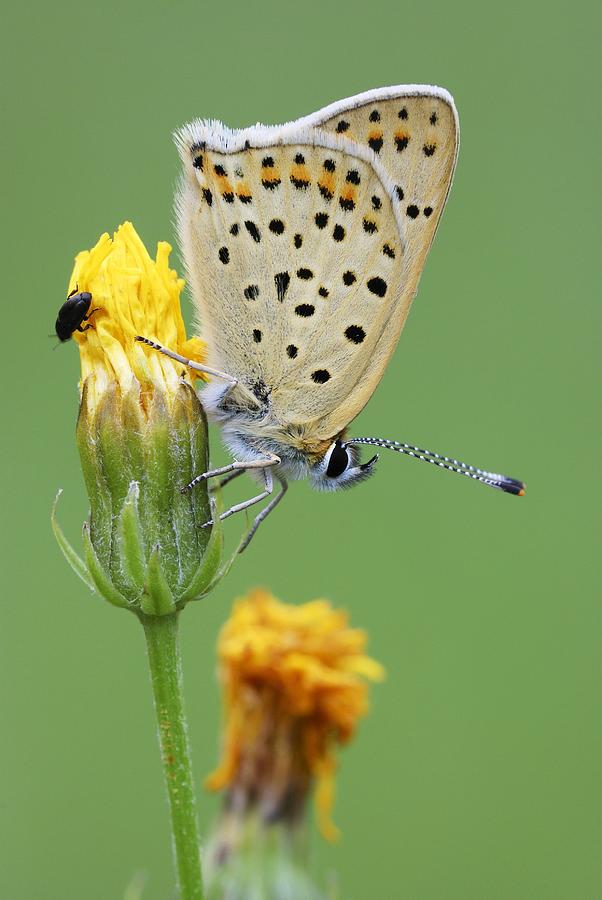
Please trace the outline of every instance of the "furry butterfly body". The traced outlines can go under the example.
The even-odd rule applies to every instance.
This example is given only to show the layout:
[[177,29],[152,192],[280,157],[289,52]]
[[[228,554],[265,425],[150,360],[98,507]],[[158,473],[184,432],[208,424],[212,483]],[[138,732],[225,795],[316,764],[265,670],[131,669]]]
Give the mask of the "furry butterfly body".
[[224,373],[202,392],[209,415],[221,425],[224,439],[237,460],[231,466],[200,475],[204,478],[253,469],[265,486],[260,496],[230,509],[225,516],[272,493],[272,470],[285,490],[286,479],[308,477],[317,488],[332,489],[352,484],[370,474],[377,457],[360,466],[357,448],[345,439],[346,430],[373,393],[396,346],[451,185],[458,149],[458,120],[452,97],[443,89],[427,86],[402,86],[365,92],[283,126],[256,126],[234,131],[215,121],[196,121],[178,131],[177,140],[184,168],[176,203],[179,235],[201,330],[208,344],[210,370]]

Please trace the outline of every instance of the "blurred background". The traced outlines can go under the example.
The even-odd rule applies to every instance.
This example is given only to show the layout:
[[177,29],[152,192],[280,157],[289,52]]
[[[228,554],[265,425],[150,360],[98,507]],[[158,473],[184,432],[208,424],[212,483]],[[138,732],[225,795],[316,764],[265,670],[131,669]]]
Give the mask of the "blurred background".
[[[374,689],[371,713],[342,758],[335,815],[344,839],[335,848],[312,836],[312,866],[321,878],[336,870],[345,900],[578,900],[602,897],[600,786],[601,770],[599,544],[599,300],[598,256],[599,95],[591,89],[598,50],[594,3],[417,2],[194,3],[15,3],[5,11],[2,41],[3,179],[3,505],[0,677],[0,896],[12,900],[114,900],[139,871],[147,874],[144,900],[166,900],[173,884],[165,802],[141,629],[135,619],[92,596],[67,568],[50,532],[49,511],[57,487],[65,488],[58,518],[76,546],[87,507],[74,439],[79,366],[74,344],[52,351],[51,333],[76,253],[130,218],[153,254],[157,239],[174,240],[171,199],[179,165],[170,132],[192,116],[219,117],[234,126],[292,119],[355,92],[387,84],[421,82],[443,85],[456,96],[463,137],[455,183],[409,320],[385,379],[353,430],[414,442],[526,480],[529,494],[522,501],[386,452],[372,481],[342,495],[319,495],[298,483],[214,595],[183,613],[185,678],[203,833],[215,817],[217,800],[202,793],[201,780],[216,762],[219,718],[214,655],[215,637],[236,595],[262,584],[290,603],[327,596],[370,633],[369,651],[387,667],[388,681]],[[231,544],[244,524],[235,518],[226,529]],[[226,459],[214,432],[213,459]]]

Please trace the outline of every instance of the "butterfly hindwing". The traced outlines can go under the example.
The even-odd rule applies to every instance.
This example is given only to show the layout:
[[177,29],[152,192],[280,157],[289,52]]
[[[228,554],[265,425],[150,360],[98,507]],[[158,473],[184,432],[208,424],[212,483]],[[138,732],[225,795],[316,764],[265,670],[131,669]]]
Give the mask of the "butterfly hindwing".
[[326,439],[343,428],[363,406],[379,381],[386,361],[383,349],[396,339],[402,324],[395,310],[407,276],[400,218],[391,184],[370,151],[314,128],[250,129],[233,133],[216,123],[194,123],[179,135],[185,171],[178,203],[180,237],[203,333],[209,344],[212,364],[236,377],[268,409],[271,421],[281,427],[306,425],[315,440]]

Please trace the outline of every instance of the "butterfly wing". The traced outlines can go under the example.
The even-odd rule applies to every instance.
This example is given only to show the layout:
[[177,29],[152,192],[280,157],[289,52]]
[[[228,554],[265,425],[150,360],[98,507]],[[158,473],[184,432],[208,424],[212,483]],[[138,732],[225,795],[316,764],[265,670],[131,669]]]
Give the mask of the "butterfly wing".
[[341,134],[371,148],[393,181],[395,199],[403,219],[407,253],[407,279],[404,284],[397,313],[404,321],[418,286],[419,279],[451,186],[459,145],[459,128],[457,112],[451,95],[442,88],[422,85],[377,89],[337,102],[302,120],[303,124],[318,126],[336,134]]
[[[271,426],[282,433],[303,431],[316,444],[341,430],[363,406],[377,384],[402,324],[397,310],[407,277],[399,208],[390,180],[370,149],[312,127],[287,126],[230,131],[219,123],[198,122],[184,128],[178,137],[184,164],[184,175],[178,198],[178,218],[181,243],[203,333],[209,344],[211,364],[236,377],[257,404],[263,427]],[[241,391],[232,393],[233,402],[246,403]]]

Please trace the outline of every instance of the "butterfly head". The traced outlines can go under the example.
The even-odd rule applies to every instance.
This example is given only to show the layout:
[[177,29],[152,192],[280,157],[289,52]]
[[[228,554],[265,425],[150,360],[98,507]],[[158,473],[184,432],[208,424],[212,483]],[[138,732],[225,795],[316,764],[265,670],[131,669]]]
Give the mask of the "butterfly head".
[[349,487],[362,481],[370,476],[378,459],[378,453],[362,465],[359,461],[359,450],[340,439],[336,439],[330,446],[320,461],[312,467],[310,475],[313,486],[318,490],[331,491]]

